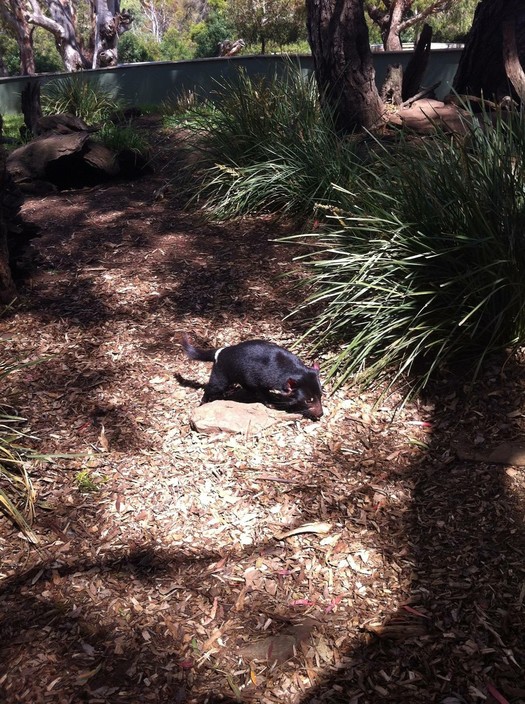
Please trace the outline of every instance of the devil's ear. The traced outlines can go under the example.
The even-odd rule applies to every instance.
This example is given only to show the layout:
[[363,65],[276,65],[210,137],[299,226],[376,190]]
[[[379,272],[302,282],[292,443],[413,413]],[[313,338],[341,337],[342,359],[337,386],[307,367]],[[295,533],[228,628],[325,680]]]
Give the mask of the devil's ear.
[[311,368],[318,373],[319,373],[320,369],[320,366],[318,362],[314,362]]

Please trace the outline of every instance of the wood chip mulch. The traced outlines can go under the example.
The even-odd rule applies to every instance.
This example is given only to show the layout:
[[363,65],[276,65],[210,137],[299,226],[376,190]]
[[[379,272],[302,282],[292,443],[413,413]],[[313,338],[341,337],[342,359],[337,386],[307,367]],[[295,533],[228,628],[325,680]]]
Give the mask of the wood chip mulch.
[[[15,308],[0,319],[3,353],[9,357],[42,361],[4,379],[4,399],[25,418],[38,452],[80,454],[30,468],[40,498],[33,527],[40,544],[32,545],[0,518],[0,702],[201,703],[210,702],[329,703],[412,702],[454,704],[525,702],[525,469],[481,461],[495,445],[524,438],[523,360],[493,360],[471,393],[452,378],[419,401],[399,408],[396,393],[377,404],[378,395],[348,387],[325,396],[326,414],[320,422],[291,420],[257,436],[200,436],[189,428],[190,411],[198,404],[210,367],[185,359],[178,342],[183,331],[217,346],[257,336],[290,346],[300,333],[286,316],[299,294],[281,274],[294,269],[293,250],[272,241],[284,228],[264,218],[227,224],[208,224],[198,214],[184,212],[170,188],[169,138],[158,132],[162,166],[140,180],[26,199],[23,217],[42,228],[31,249],[31,271]],[[474,447],[479,461],[458,459],[457,445]]]

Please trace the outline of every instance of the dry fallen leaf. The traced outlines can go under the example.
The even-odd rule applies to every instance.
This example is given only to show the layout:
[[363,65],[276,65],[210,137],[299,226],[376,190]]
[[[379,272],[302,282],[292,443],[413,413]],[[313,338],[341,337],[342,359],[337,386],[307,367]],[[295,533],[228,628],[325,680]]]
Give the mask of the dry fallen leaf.
[[98,437],[98,442],[103,452],[109,452],[110,448],[109,441],[106,435],[104,425],[102,425],[100,433]]
[[278,540],[282,540],[286,538],[301,534],[307,533],[326,534],[332,529],[332,524],[325,522],[318,522],[314,523],[308,523],[286,532],[275,534],[274,537]]

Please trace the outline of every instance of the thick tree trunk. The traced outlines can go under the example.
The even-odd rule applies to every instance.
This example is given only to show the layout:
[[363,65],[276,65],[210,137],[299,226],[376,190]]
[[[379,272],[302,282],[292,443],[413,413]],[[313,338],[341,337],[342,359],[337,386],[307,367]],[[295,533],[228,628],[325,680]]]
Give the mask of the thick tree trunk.
[[322,102],[334,111],[337,129],[346,132],[362,128],[370,129],[379,124],[383,111],[383,106],[377,90],[362,0],[306,0],[308,17],[307,22],[309,40],[312,50],[316,78]]
[[12,0],[8,3],[0,1],[0,16],[5,23],[10,29],[18,44],[20,59],[20,75],[32,75],[36,74],[33,45],[32,28],[29,23],[26,15],[24,3],[20,0]]
[[481,0],[476,10],[472,27],[467,38],[453,84],[454,90],[461,95],[470,95],[498,102],[505,96],[511,95],[516,98],[518,97],[513,89],[505,70],[503,31],[505,23],[512,22],[516,28],[516,37],[518,52],[522,62],[525,56],[525,8],[523,0]]
[[118,62],[118,40],[121,34],[129,30],[133,19],[132,14],[124,9],[121,13],[119,0],[94,0],[96,18],[95,39],[95,46],[93,60],[93,67],[99,67],[116,66]]

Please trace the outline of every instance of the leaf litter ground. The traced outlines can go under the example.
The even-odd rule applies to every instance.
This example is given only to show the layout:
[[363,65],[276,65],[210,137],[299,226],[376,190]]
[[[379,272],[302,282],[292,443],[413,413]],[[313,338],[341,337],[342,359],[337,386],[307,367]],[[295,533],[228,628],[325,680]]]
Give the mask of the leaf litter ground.
[[396,394],[377,405],[377,395],[348,387],[325,397],[326,414],[319,423],[291,420],[258,436],[201,436],[190,430],[189,418],[200,397],[210,367],[185,359],[178,342],[183,331],[218,346],[257,336],[289,346],[300,333],[286,316],[299,294],[282,274],[294,270],[293,251],[272,241],[283,229],[265,218],[216,225],[183,210],[169,186],[173,165],[169,134],[157,133],[158,168],[140,180],[26,199],[23,217],[41,227],[41,237],[32,244],[29,275],[14,310],[0,320],[3,349],[7,357],[45,360],[6,379],[4,399],[26,419],[38,451],[82,455],[31,468],[39,499],[34,529],[40,544],[33,547],[4,520],[0,521],[1,702],[146,702],[173,703],[238,702],[444,702],[525,702],[525,654],[524,469],[482,461],[497,444],[520,441],[525,425],[523,361],[493,361],[470,394],[452,377],[419,401],[396,411]]

